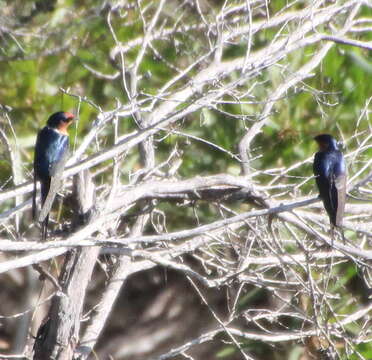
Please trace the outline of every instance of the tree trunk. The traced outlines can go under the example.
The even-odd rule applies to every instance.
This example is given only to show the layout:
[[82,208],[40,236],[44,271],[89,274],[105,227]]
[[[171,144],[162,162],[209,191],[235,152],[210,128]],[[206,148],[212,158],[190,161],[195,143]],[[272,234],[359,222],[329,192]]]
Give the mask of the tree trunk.
[[[40,326],[34,348],[35,352],[34,359],[39,360],[55,359],[64,360],[71,359],[79,337],[80,321],[86,292],[96,260],[99,254],[99,247],[90,247],[92,248],[77,249],[69,251],[65,259],[59,279],[59,284],[61,288],[54,297],[46,320],[42,326]],[[78,216],[76,218],[81,219],[85,222],[93,219],[93,209],[95,189],[88,171],[84,171],[75,176],[74,181],[74,197],[77,201],[75,212]]]

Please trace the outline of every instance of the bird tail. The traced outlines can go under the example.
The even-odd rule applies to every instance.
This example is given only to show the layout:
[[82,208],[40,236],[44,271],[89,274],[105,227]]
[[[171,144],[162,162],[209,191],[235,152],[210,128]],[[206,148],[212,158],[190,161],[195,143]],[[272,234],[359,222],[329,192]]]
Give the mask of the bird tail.
[[[46,179],[46,180],[41,181],[41,209],[43,209],[46,200],[50,189],[50,179]],[[41,235],[42,241],[45,241],[47,237],[47,229],[49,221],[49,212],[45,217],[44,219],[40,219],[40,213],[39,216],[39,221],[41,221]]]

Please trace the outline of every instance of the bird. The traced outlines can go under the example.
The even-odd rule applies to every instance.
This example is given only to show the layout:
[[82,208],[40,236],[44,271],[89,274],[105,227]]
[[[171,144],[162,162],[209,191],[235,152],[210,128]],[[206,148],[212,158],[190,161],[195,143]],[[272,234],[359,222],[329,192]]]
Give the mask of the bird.
[[313,138],[319,146],[319,150],[315,155],[313,165],[313,170],[319,192],[319,196],[323,203],[331,224],[331,230],[333,234],[334,227],[341,228],[342,226],[346,197],[346,165],[344,157],[338,146],[336,139],[332,136],[328,134],[320,134]]
[[[32,202],[32,209],[33,219],[41,222],[41,236],[43,242],[47,237],[47,230],[49,219],[49,213],[58,189],[59,191],[63,171],[67,160],[69,149],[69,139],[67,129],[74,119],[74,115],[70,112],[58,111],[48,118],[46,126],[41,129],[38,133],[35,146],[34,157],[34,184]],[[37,182],[40,182],[41,190],[41,209],[37,218],[37,207],[36,203],[37,187]]]

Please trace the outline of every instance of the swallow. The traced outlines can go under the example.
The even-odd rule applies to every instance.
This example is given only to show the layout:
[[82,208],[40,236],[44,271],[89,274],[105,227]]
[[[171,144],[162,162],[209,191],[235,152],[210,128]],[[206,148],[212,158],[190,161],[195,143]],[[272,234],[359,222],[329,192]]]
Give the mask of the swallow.
[[[50,116],[45,127],[39,131],[36,141],[34,156],[34,184],[32,204],[32,212],[34,220],[41,222],[42,237],[42,241],[45,241],[47,236],[47,230],[49,219],[49,213],[58,190],[59,190],[63,171],[67,160],[69,149],[69,139],[67,130],[69,125],[73,122],[74,115],[68,112],[64,112],[60,111],[55,113]],[[41,209],[37,218],[37,207],[36,203],[37,185],[38,180],[41,186]]]
[[338,147],[336,140],[329,134],[322,134],[315,137],[314,140],[318,143],[319,151],[315,154],[313,166],[313,171],[316,178],[316,183],[319,191],[319,195],[323,203],[330,220],[331,227],[342,227],[343,218],[346,198],[346,166],[343,154],[341,152]]

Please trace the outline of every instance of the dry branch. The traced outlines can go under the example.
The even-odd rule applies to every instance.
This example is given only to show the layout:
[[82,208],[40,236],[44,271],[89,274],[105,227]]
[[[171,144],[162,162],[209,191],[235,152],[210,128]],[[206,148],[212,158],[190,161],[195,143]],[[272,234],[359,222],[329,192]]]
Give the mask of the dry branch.
[[[309,154],[288,166],[265,168],[257,161],[267,149],[255,149],[259,134],[275,118],[277,106],[306,90],[321,107],[334,106],[328,99],[333,95],[311,87],[306,81],[317,76],[331,48],[340,43],[371,50],[371,44],[363,40],[371,20],[361,17],[361,9],[369,4],[358,0],[334,1],[317,0],[307,4],[294,1],[274,14],[270,2],[262,0],[215,4],[197,0],[171,4],[162,0],[148,3],[134,1],[109,3],[85,13],[103,21],[112,47],[106,63],[112,70],[83,64],[91,76],[111,84],[118,83],[122,93],[111,108],[105,109],[86,96],[80,96],[70,89],[61,89],[64,95],[95,109],[98,113],[72,155],[64,172],[65,179],[74,176],[74,182],[66,181],[65,192],[74,192],[74,215],[54,232],[47,243],[36,242],[32,230],[21,233],[13,217],[27,219],[30,203],[18,199],[32,190],[32,182],[4,186],[0,192],[2,233],[0,271],[15,280],[29,266],[64,255],[63,266],[57,275],[59,291],[53,296],[47,316],[35,342],[35,359],[87,359],[96,350],[97,356],[138,359],[166,359],[178,356],[199,358],[198,345],[213,341],[211,348],[226,338],[246,360],[255,358],[244,346],[253,340],[270,344],[302,342],[305,353],[312,338],[320,338],[332,354],[350,356],[360,344],[372,338],[368,327],[371,307],[367,301],[372,288],[371,271],[371,205],[359,200],[371,194],[370,152],[372,136],[361,129],[371,129],[368,98],[355,124],[355,134],[346,140],[345,156],[350,164],[349,185],[350,198],[345,221],[345,238],[328,236],[329,224],[318,198],[307,190],[312,179],[308,174],[312,158]],[[116,321],[115,302],[129,294],[132,276],[140,274],[138,288],[143,288],[136,301],[144,303],[149,296],[141,282],[147,275],[150,279],[159,267],[176,276],[174,296],[167,294],[167,284],[158,291],[166,299],[137,311],[135,326],[123,315],[124,330],[119,331],[117,346],[110,349],[105,327]],[[214,158],[216,151],[229,158],[225,169],[217,175],[192,173],[187,179],[178,172],[184,159],[191,159],[180,140],[200,144]],[[163,337],[166,348],[151,325],[158,323],[161,329],[166,318],[177,330],[199,310],[200,297],[208,314],[203,313],[205,325],[176,337],[171,331]],[[223,121],[238,122],[236,144],[238,153],[207,135]],[[337,280],[341,266],[356,269],[363,292],[361,299]],[[165,80],[146,72],[146,61],[153,56],[170,73]],[[25,30],[1,26],[2,33],[13,36],[19,49],[28,36]],[[97,263],[95,283],[101,281],[97,296],[87,297],[87,286]],[[65,45],[43,50],[40,54],[15,55],[20,58],[49,56],[65,49]],[[133,337],[144,339],[147,344],[138,356],[128,345]],[[257,306],[241,311],[240,304],[262,292],[263,296]],[[183,280],[194,285],[185,297],[176,286]],[[12,159],[13,153],[6,132],[0,129],[0,137],[9,150],[7,156]],[[83,310],[89,303],[88,324],[81,328]],[[213,114],[213,125],[204,124],[204,112]],[[350,293],[345,307],[338,291]],[[188,310],[181,300],[197,298]],[[123,133],[124,122],[130,122],[130,133]],[[141,30],[132,35],[131,20]],[[182,56],[171,58],[166,54],[169,49]],[[348,332],[350,324],[359,327],[359,332]],[[194,130],[199,120],[202,136]],[[96,190],[88,171],[100,186]],[[307,54],[301,60],[291,61],[300,54]],[[184,307],[188,315],[176,316]],[[75,38],[69,38],[65,44],[75,44]],[[237,48],[240,56],[230,56]],[[43,313],[36,304],[34,312]],[[235,176],[240,167],[242,176]]]

